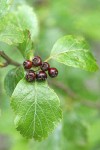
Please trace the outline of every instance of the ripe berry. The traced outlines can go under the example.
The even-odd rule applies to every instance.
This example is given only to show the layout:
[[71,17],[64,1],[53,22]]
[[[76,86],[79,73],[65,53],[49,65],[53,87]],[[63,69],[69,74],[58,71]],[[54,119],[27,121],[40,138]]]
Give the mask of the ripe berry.
[[33,66],[38,67],[38,66],[42,65],[42,61],[40,57],[39,56],[35,56],[32,61],[33,65]]
[[29,70],[26,74],[26,80],[29,82],[31,82],[35,80],[36,76],[35,72],[33,70]]
[[58,70],[55,68],[49,68],[48,72],[49,76],[53,78],[57,76],[58,74]]
[[43,81],[47,79],[47,75],[44,71],[40,71],[37,75],[36,73],[36,77],[37,81]]
[[40,66],[42,71],[47,71],[50,67],[50,66],[47,62],[43,62],[41,66]]
[[23,62],[23,65],[25,69],[30,69],[32,66],[32,62],[29,60],[27,60]]

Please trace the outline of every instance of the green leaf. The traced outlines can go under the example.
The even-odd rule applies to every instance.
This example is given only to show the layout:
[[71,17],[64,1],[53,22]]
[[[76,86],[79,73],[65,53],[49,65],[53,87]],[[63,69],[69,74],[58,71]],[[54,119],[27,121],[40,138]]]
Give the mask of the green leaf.
[[16,19],[11,15],[7,15],[7,16],[2,19],[1,18],[0,29],[0,41],[4,42],[10,45],[15,44],[22,43],[24,39],[24,35],[21,29],[16,25],[12,23],[12,19]]
[[89,50],[89,48],[84,40],[80,38],[75,38],[71,36],[64,36],[64,37],[60,39],[55,43],[51,52],[51,54],[50,58],[54,59],[59,62],[64,64],[70,66],[77,68],[78,68],[89,71],[95,71],[99,68],[98,67],[95,60],[93,56]]
[[22,67],[19,67],[15,68],[9,71],[5,78],[4,83],[5,89],[8,95],[11,96],[15,88],[19,81],[23,78],[24,74],[23,68]]
[[34,12],[33,8],[30,8],[32,7],[25,5],[21,5],[23,6],[19,6],[17,11],[16,12],[16,16],[18,20],[18,22],[20,26],[23,31],[25,30],[29,30],[29,31],[31,35],[31,39],[34,41],[38,34],[38,21],[35,13]]
[[87,132],[87,128],[86,123],[85,124],[81,117],[74,112],[73,111],[71,112],[66,112],[65,117],[64,115],[63,126],[63,131],[62,129],[64,137],[69,141],[77,144],[80,145],[82,144],[83,145],[87,144],[88,138]]
[[33,138],[36,140],[42,140],[48,136],[53,130],[60,121],[62,117],[62,112],[61,112],[59,99],[55,92],[51,89],[50,89],[46,83],[47,82],[38,82],[30,83],[28,82],[24,79],[22,79],[18,84],[15,89],[11,99],[11,105],[16,114],[16,122],[17,130],[24,136],[28,138]]
[[20,51],[24,58],[28,60],[29,59],[30,61],[33,57],[33,47],[34,45],[31,39],[30,40],[30,35],[29,31],[26,31],[25,29],[24,35],[25,39],[24,37],[24,42],[19,44],[18,47],[19,51]]
[[38,149],[45,150],[68,150],[66,149],[71,150],[87,150],[88,140],[88,136],[87,131],[88,127],[85,126],[83,122],[82,118],[80,118],[78,114],[77,115],[75,111],[68,111],[65,113],[64,111],[63,121],[58,126],[52,134],[45,140],[41,142],[33,141],[32,146],[34,146],[34,150],[40,150]]
[[13,0],[0,0],[0,18],[7,14],[7,12],[8,12]]

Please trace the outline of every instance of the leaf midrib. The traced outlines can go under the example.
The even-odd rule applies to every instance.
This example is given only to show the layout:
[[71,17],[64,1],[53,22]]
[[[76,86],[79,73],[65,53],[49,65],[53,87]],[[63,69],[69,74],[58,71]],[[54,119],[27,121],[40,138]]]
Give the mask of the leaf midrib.
[[89,50],[85,49],[76,49],[74,50],[69,50],[58,53],[55,55],[51,55],[50,58],[51,60],[54,56],[55,58],[55,59],[57,58],[55,57],[65,53],[69,53],[79,51],[89,52]]
[[35,80],[35,107],[34,118],[34,122],[33,131],[33,135],[34,137],[35,127],[35,122],[36,118],[35,117],[36,113],[36,109],[37,99],[37,92],[36,88],[37,84]]

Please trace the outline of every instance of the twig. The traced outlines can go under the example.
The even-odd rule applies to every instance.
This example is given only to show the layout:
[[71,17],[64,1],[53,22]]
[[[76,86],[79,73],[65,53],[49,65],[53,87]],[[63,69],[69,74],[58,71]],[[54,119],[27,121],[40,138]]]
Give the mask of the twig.
[[98,109],[100,110],[100,102],[98,101],[95,102],[88,100],[89,101],[85,100],[81,100],[81,103],[86,106],[93,108]]
[[21,64],[13,60],[7,55],[3,52],[5,51],[0,51],[0,55],[5,61],[6,59],[6,62],[1,64],[0,67],[5,67],[9,65],[20,66]]
[[51,81],[50,79],[49,84],[50,84],[55,86],[61,89],[68,95],[69,95],[69,97],[73,98],[71,99],[76,99],[76,95],[66,84],[66,87],[63,83],[56,81]]
[[50,79],[49,84],[50,84],[57,87],[62,90],[68,95],[70,96],[68,97],[71,97],[73,99],[80,99],[80,102],[81,104],[91,108],[99,109],[100,111],[100,102],[94,102],[90,100],[83,100],[78,96],[76,95],[74,91],[71,90],[73,89],[69,89],[71,88],[67,86],[60,82],[56,81],[51,81]]

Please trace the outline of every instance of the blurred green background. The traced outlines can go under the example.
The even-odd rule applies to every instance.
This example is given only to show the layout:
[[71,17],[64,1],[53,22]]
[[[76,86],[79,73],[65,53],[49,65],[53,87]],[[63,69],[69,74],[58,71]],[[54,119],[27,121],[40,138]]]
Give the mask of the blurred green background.
[[[54,65],[58,68],[59,72],[59,76],[52,82],[54,83],[50,82],[50,87],[54,88],[60,98],[63,111],[63,119],[61,123],[55,130],[47,139],[42,142],[36,142],[38,141],[24,139],[16,130],[14,126],[14,115],[10,107],[10,100],[6,93],[4,89],[3,81],[6,74],[8,70],[12,68],[11,66],[6,68],[0,69],[0,150],[100,150],[100,71],[95,73],[91,73],[68,67],[59,64],[51,61],[52,66]],[[36,55],[41,55],[44,60],[49,56],[52,47],[56,40],[64,35],[72,34],[85,37],[89,44],[92,52],[96,58],[99,66],[100,62],[99,55],[100,57],[100,0],[26,0],[26,3],[32,7],[33,6],[38,18],[40,30],[38,40],[35,47]],[[8,55],[15,59],[19,60],[19,62],[24,62],[22,57],[15,47],[0,43],[0,50],[4,50]],[[15,5],[22,3],[25,0],[14,0]],[[77,95],[80,99],[74,99],[72,95]],[[63,89],[66,88],[68,92]]]

